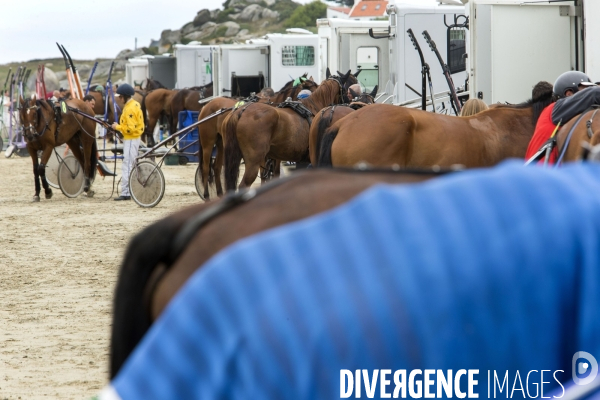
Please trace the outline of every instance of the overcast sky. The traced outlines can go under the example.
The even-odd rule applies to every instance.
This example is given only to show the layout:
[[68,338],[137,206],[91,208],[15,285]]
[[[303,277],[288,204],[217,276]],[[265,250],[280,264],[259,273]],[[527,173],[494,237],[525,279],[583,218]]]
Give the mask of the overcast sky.
[[[133,49],[137,38],[139,47],[148,46],[151,39],[159,39],[163,29],[178,29],[193,19],[198,11],[205,8],[211,9],[220,8],[224,0],[57,0],[2,0],[0,6],[0,65],[9,62],[61,57],[55,42],[63,44],[74,59],[114,58],[122,49]],[[412,2],[432,3],[436,0],[408,0]],[[311,0],[295,0],[305,4]]]
[[0,64],[15,61],[25,61],[37,58],[62,57],[54,42],[62,43],[74,59],[91,59],[103,57],[110,58],[115,57],[120,50],[127,48],[133,49],[137,38],[139,47],[148,46],[151,39],[159,39],[161,31],[165,29],[177,29],[193,19],[198,11],[205,8],[212,9],[221,8],[223,0],[56,0],[14,0],[0,2]]

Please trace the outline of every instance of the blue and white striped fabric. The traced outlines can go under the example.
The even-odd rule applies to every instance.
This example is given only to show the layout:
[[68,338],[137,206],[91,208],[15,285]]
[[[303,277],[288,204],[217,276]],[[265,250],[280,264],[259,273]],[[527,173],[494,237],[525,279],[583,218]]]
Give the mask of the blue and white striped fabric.
[[[487,371],[509,372],[509,386],[518,369],[524,382],[528,370],[564,370],[557,376],[562,382],[571,378],[571,358],[576,351],[586,351],[600,359],[600,165],[571,165],[559,170],[523,167],[514,161],[489,170],[474,170],[415,185],[379,185],[330,212],[262,233],[239,242],[214,257],[190,279],[142,341],[111,385],[122,399],[335,399],[340,397],[340,370],[373,369],[480,369],[478,393],[487,398]],[[558,385],[551,375],[545,375],[545,395]]]

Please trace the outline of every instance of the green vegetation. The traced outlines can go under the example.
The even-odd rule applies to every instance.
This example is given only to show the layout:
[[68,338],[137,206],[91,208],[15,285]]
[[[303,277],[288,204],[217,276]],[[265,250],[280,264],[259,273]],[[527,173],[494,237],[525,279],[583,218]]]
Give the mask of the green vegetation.
[[284,27],[291,28],[293,27],[298,28],[314,27],[316,19],[317,19],[326,17],[327,9],[327,5],[319,0],[297,7],[288,20],[284,22]]
[[271,10],[279,12],[280,16],[279,17],[279,21],[283,21],[289,18],[292,14],[301,4],[295,2],[291,0],[279,0],[271,7],[269,7]]
[[221,23],[225,22],[229,20],[229,14],[231,14],[235,12],[236,11],[232,8],[226,8],[222,11],[220,11],[215,20],[216,23]]

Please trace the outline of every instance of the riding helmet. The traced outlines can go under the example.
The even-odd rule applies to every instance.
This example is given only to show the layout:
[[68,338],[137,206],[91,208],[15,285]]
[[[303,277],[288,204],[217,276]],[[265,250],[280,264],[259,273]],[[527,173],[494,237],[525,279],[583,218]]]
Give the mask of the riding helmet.
[[555,95],[561,98],[565,97],[565,93],[567,90],[571,90],[575,93],[579,91],[578,86],[582,84],[585,85],[593,85],[590,78],[585,73],[578,71],[567,71],[559,76],[555,82],[553,87],[553,91]]
[[117,94],[121,96],[126,96],[130,97],[134,96],[135,92],[132,86],[126,83],[119,85],[117,89]]

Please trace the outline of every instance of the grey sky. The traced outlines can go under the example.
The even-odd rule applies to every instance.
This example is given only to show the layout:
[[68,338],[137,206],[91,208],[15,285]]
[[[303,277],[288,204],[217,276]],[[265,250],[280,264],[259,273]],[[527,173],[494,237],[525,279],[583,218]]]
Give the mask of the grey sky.
[[204,8],[214,9],[222,7],[223,0],[60,0],[53,1],[43,0],[4,0],[0,7],[0,64],[15,61],[25,61],[38,58],[61,57],[55,42],[63,44],[74,59],[92,59],[102,57],[111,58],[124,48],[133,48],[137,37],[139,47],[147,46],[151,39],[158,39],[163,29],[178,29],[186,23],[192,20],[198,11]]

